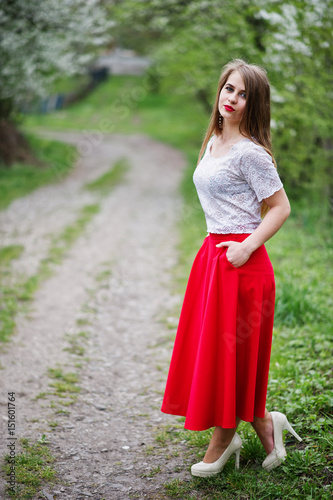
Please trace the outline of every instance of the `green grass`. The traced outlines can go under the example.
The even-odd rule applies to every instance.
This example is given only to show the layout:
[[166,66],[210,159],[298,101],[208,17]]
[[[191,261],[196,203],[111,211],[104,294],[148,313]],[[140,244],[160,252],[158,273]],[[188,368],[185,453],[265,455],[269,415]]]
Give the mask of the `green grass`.
[[[0,276],[2,284],[2,289],[0,295],[0,333],[0,338],[6,339],[11,331],[12,332],[15,325],[14,317],[17,310],[17,302],[12,292],[13,287],[5,284],[6,279],[10,280],[11,272],[11,263],[21,256],[24,250],[23,245],[9,245],[0,248]],[[16,290],[17,290],[18,295],[22,296],[22,290],[19,286]]]
[[57,398],[57,400],[52,400],[53,406],[58,410],[64,406],[68,407],[69,406],[76,402],[78,394],[81,390],[79,384],[79,376],[74,372],[64,372],[62,367],[58,366],[55,368],[48,368],[48,375],[52,380],[49,384],[50,388],[50,392],[48,392],[48,396]]
[[79,356],[84,356],[86,350],[84,346],[82,346],[82,340],[83,336],[78,334],[75,334],[71,335],[67,335],[67,340],[69,344],[69,346],[65,348],[64,349],[64,350],[69,352],[72,354]]
[[81,87],[85,85],[89,82],[89,76],[84,74],[85,75],[74,75],[70,77],[58,78],[54,81],[50,90],[50,94],[56,94],[61,93],[65,94],[73,92],[76,89]]
[[[15,486],[7,488],[7,493],[9,497],[15,500],[26,500],[34,498],[37,493],[45,482],[51,482],[55,480],[56,473],[52,465],[55,460],[48,447],[44,435],[38,442],[32,443],[27,439],[21,439],[20,444],[22,451],[16,454],[14,470],[15,472]],[[11,472],[11,467],[13,463],[10,456],[6,454],[3,469],[6,476]]]
[[73,165],[73,159],[75,156],[75,149],[73,146],[50,140],[38,138],[28,133],[28,139],[34,152],[44,166],[37,167],[33,165],[17,163],[9,168],[0,164],[0,210],[5,208],[15,199],[26,195],[37,188],[46,184],[58,182],[63,176],[68,174]]
[[50,265],[59,263],[67,252],[78,238],[83,234],[88,224],[99,211],[100,207],[99,202],[94,204],[86,205],[80,211],[77,218],[74,223],[69,225],[64,228],[60,235],[53,238],[48,257],[42,261],[39,272],[42,276],[49,272]]
[[1,247],[0,250],[0,268],[2,269],[12,262],[12,260],[14,260],[20,257],[24,250],[24,249],[23,245],[7,245],[9,246]]
[[54,369],[50,368],[48,370],[48,375],[53,379],[59,380],[67,384],[77,384],[78,382],[78,377],[76,373],[69,372],[65,373],[63,371],[61,367],[58,367]]
[[115,162],[111,169],[94,181],[93,181],[85,185],[85,188],[98,193],[103,196],[106,196],[110,191],[113,188],[124,180],[126,172],[129,170],[129,165],[128,160],[124,158]]

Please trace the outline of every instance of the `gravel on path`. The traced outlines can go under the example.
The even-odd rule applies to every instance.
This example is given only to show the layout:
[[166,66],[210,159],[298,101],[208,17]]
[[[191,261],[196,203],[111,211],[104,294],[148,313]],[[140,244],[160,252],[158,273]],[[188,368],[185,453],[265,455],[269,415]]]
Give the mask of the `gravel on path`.
[[[58,482],[43,489],[44,498],[113,500],[136,498],[166,498],[163,483],[174,478],[185,478],[190,475],[181,457],[175,458],[160,450],[158,458],[149,452],[155,444],[154,435],[160,426],[174,422],[174,417],[161,414],[160,407],[172,344],[167,323],[176,319],[165,319],[180,307],[181,297],[172,292],[172,270],[177,260],[177,223],[182,207],[178,189],[185,161],[178,151],[141,135],[125,136],[106,136],[79,160],[69,176],[13,202],[0,216],[2,245],[21,244],[25,250],[19,259],[13,263],[13,273],[30,276],[37,272],[40,261],[47,256],[52,238],[74,221],[81,208],[98,200],[100,209],[60,263],[54,267],[52,276],[41,284],[27,313],[18,315],[16,334],[1,352],[1,391],[0,395],[2,450],[4,455],[7,435],[7,391],[16,392],[17,437],[29,438],[33,443],[45,434],[55,457]],[[49,369],[57,369],[78,374],[80,391],[75,402],[66,408],[50,393],[50,382]],[[126,158],[130,165],[125,181],[114,188],[107,197],[97,199],[97,195],[84,189],[85,185],[103,174],[120,158]],[[78,145],[84,139],[80,133],[49,132],[49,136]],[[0,497],[5,498],[6,477],[2,476],[0,483]],[[81,343],[77,352],[78,338]]]

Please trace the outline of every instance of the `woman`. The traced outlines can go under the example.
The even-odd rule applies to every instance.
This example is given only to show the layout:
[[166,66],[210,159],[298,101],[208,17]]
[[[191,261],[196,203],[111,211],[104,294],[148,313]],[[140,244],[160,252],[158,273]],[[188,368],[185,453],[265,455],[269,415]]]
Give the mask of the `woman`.
[[270,412],[265,408],[272,337],[275,294],[274,274],[264,243],[280,229],[290,213],[290,205],[278,175],[271,151],[270,126],[270,88],[265,70],[237,59],[223,67],[210,123],[200,152],[198,165],[194,174],[194,182],[205,214],[208,234],[193,264],[183,304],[162,407],[162,412],[185,416],[185,429],[202,430],[215,427],[210,444],[202,462],[192,466],[191,471],[194,476],[209,476],[219,473],[229,458],[235,452],[237,468],[242,441],[236,431],[240,420],[251,422],[267,453],[263,466],[267,471],[279,465],[286,455],[281,433],[285,428],[301,441],[282,413]]

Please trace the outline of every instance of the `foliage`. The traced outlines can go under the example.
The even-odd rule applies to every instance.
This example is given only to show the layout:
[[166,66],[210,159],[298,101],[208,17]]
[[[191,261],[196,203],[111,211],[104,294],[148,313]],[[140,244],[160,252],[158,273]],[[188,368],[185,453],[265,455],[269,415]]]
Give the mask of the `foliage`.
[[148,50],[154,50],[156,70],[162,76],[162,86],[183,95],[195,95],[202,100],[205,106],[210,109],[212,96],[216,86],[221,66],[232,58],[239,57],[250,59],[256,56],[262,49],[258,35],[260,31],[259,26],[261,21],[254,18],[254,12],[260,10],[247,0],[227,1],[222,3],[218,0],[194,0],[187,2],[152,0],[145,2],[138,0],[128,0],[121,4],[120,12],[115,12],[117,18],[125,26],[133,21],[134,15],[137,20],[136,27],[141,26],[141,30],[151,30],[150,35],[154,41],[154,47],[148,43]]
[[268,23],[268,29],[262,39],[266,49],[263,61],[268,69],[274,87],[273,108],[275,123],[274,135],[281,174],[288,179],[289,186],[299,195],[306,189],[307,194],[317,193],[317,200],[323,197],[332,202],[333,192],[332,174],[333,150],[332,136],[333,136],[332,116],[333,76],[333,46],[332,41],[333,19],[333,0],[294,0],[287,3],[279,3],[271,0],[258,12],[258,17]]
[[155,73],[160,79],[160,87],[174,93],[180,93],[186,99],[192,94],[202,102],[206,111],[211,109],[221,67],[231,59],[239,58],[262,65],[266,68],[272,84],[273,118],[272,122],[274,151],[277,158],[281,176],[287,187],[289,194],[298,199],[305,195],[322,202],[326,210],[330,207],[333,212],[332,124],[333,52],[332,48],[333,6],[332,0],[290,0],[286,3],[273,0],[242,0],[221,2],[217,0],[191,0],[187,2],[177,2],[173,0],[126,0],[117,5],[114,15],[120,25],[117,29],[127,31],[129,26],[133,24],[138,35],[144,36],[147,51],[154,53]]
[[12,112],[28,100],[36,96],[45,95],[48,87],[55,78],[62,74],[72,75],[86,69],[98,47],[104,47],[110,40],[110,30],[113,24],[107,17],[105,8],[100,0],[91,0],[84,2],[77,0],[45,0],[41,2],[37,0],[0,0],[0,118],[8,118]]

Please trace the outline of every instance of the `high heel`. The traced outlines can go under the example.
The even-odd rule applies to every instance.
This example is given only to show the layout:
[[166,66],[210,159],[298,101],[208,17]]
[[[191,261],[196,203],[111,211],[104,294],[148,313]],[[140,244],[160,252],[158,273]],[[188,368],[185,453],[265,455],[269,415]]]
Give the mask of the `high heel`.
[[265,470],[269,471],[278,466],[284,461],[287,454],[283,442],[283,430],[288,430],[294,437],[300,441],[302,441],[302,439],[296,432],[289,423],[286,416],[282,413],[274,411],[270,413],[272,419],[274,434],[274,448],[272,452],[268,455],[262,464],[262,466]]
[[236,455],[235,461],[235,465],[238,470],[239,466],[240,451],[242,446],[242,442],[240,437],[236,432],[229,445],[219,459],[212,463],[199,462],[191,467],[191,473],[193,476],[206,477],[212,476],[217,474],[221,471],[232,454]]

